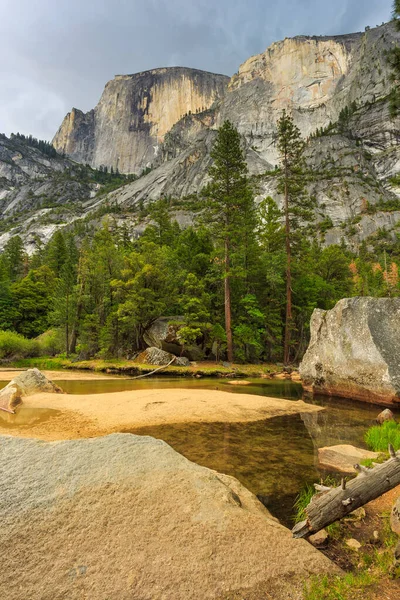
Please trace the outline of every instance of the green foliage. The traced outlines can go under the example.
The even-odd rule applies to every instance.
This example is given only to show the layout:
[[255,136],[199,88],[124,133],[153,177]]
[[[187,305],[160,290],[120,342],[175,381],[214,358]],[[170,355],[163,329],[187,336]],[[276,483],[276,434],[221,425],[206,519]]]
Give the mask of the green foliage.
[[249,290],[249,283],[256,256],[256,239],[255,234],[256,220],[253,191],[249,182],[247,166],[238,131],[231,122],[225,121],[220,129],[211,153],[213,164],[209,171],[211,182],[203,192],[206,199],[206,205],[203,214],[203,222],[211,234],[214,241],[216,254],[215,275],[219,271],[219,279],[224,288],[225,326],[227,338],[228,359],[233,360],[232,325],[235,321],[235,306],[237,306],[237,299],[244,291]]
[[365,440],[369,448],[377,452],[386,452],[390,443],[396,451],[400,449],[400,424],[393,421],[386,421],[382,425],[370,427],[365,435]]
[[36,338],[37,343],[39,348],[39,354],[43,356],[53,357],[57,355],[62,353],[65,348],[65,341],[63,337],[62,332],[58,329],[54,329],[46,331]]
[[[391,118],[395,118],[399,114],[400,108],[400,91],[399,87],[400,75],[400,47],[396,45],[388,51],[386,55],[388,63],[391,69],[391,79],[394,84],[389,97],[389,105]],[[400,31],[400,5],[399,0],[394,0],[393,5],[393,17],[397,30]]]
[[11,331],[4,331],[0,330],[0,359],[19,358],[34,356],[38,355],[38,344],[34,340],[30,340],[19,334]]
[[355,573],[348,573],[343,576],[313,576],[305,586],[303,600],[353,600],[359,596],[354,594],[362,594],[377,581],[377,577],[367,571],[363,571]]
[[308,485],[302,489],[295,500],[294,507],[295,512],[294,517],[294,522],[298,523],[304,520],[306,517],[305,509],[306,509],[315,493],[314,486]]
[[18,133],[17,134],[11,133],[10,139],[16,139],[23,142],[29,146],[36,148],[41,152],[51,158],[61,158],[52,144],[46,141],[35,138],[32,135],[26,136],[22,134]]

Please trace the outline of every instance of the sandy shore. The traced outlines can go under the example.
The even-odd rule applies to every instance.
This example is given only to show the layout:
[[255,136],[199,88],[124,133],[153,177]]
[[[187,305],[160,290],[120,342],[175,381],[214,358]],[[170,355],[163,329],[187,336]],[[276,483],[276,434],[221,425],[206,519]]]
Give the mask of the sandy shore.
[[[49,379],[54,381],[97,380],[111,379],[114,380],[121,379],[121,376],[117,375],[110,375],[97,372],[86,371],[82,370],[78,371],[62,370],[42,370],[41,372]],[[20,373],[28,369],[22,368],[21,369],[15,368],[11,368],[9,369],[0,369],[0,381],[10,381]],[[124,376],[125,380],[128,377]]]
[[46,421],[13,429],[0,430],[1,433],[50,440],[90,437],[147,426],[171,423],[196,422],[244,422],[261,420],[284,415],[315,412],[323,409],[300,401],[292,401],[246,394],[234,394],[227,392],[210,390],[166,389],[148,389],[91,395],[76,395],[43,393],[24,398],[23,409],[55,409],[60,412]]

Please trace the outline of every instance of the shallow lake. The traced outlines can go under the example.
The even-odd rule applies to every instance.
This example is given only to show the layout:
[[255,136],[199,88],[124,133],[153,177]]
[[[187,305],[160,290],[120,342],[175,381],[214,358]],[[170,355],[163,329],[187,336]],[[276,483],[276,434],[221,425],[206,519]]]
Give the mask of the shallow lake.
[[[149,435],[164,440],[176,450],[192,461],[235,477],[254,493],[263,497],[270,511],[288,526],[292,526],[293,503],[301,488],[317,481],[324,475],[318,468],[317,449],[322,446],[348,443],[365,448],[364,434],[381,410],[379,406],[336,398],[316,397],[312,399],[304,396],[304,401],[326,407],[324,411],[312,414],[301,414],[248,423],[195,423],[166,425],[133,429],[128,432],[143,435]],[[94,394],[138,389],[197,388],[284,398],[295,401],[303,398],[302,385],[288,381],[259,379],[250,380],[251,384],[246,386],[235,386],[222,379],[155,378],[135,380],[126,378],[91,380],[64,380],[60,379],[55,382],[69,394]],[[43,409],[34,410],[21,407],[15,416],[0,412],[0,430],[27,426],[39,420],[44,421],[59,412]]]

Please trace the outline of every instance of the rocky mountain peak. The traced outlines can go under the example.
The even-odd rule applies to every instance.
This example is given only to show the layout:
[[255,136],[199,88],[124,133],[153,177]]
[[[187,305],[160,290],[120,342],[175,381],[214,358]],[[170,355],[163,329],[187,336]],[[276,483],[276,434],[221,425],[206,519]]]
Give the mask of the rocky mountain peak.
[[106,84],[103,94],[95,109],[85,114],[74,109],[65,118],[53,140],[53,144],[58,151],[67,153],[72,159],[98,167],[103,166],[112,167],[126,173],[138,173],[153,164],[165,135],[185,114],[197,113],[207,109],[219,98],[224,95],[229,78],[225,76],[183,67],[172,67],[155,69],[130,75],[118,75]]

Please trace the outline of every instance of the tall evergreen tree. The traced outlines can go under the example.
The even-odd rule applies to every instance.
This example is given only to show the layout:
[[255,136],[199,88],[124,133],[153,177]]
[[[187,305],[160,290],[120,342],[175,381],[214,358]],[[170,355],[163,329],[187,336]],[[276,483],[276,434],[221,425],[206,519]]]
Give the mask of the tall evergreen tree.
[[[390,96],[390,111],[392,118],[396,117],[400,111],[400,91],[399,87],[400,83],[400,47],[397,45],[387,53],[387,59],[392,71],[391,78],[394,84]],[[393,5],[393,17],[397,31],[400,31],[400,0],[394,0]]]
[[17,235],[10,238],[4,248],[4,255],[5,263],[7,266],[9,277],[11,281],[15,281],[23,276],[26,263],[26,255],[21,237]]
[[290,352],[291,332],[293,325],[292,302],[292,255],[294,247],[304,225],[311,221],[313,216],[312,206],[314,202],[305,194],[304,160],[303,156],[305,144],[301,137],[300,131],[294,123],[292,118],[284,109],[278,123],[278,138],[277,143],[281,161],[281,167],[279,178],[278,190],[284,197],[285,242],[286,252],[286,307],[284,349],[284,364],[290,364]]
[[[211,229],[217,245],[221,250],[223,268],[224,284],[225,323],[228,361],[232,362],[234,357],[233,347],[231,285],[235,267],[240,266],[233,259],[241,256],[240,261],[242,270],[246,271],[246,261],[248,257],[249,239],[251,226],[248,222],[253,222],[254,208],[253,194],[249,183],[247,167],[239,133],[231,122],[225,121],[219,130],[217,138],[211,153],[213,164],[209,171],[212,180],[204,192],[208,200],[205,212],[205,220]],[[247,258],[243,264],[243,257]]]

